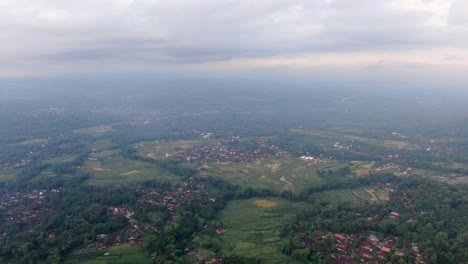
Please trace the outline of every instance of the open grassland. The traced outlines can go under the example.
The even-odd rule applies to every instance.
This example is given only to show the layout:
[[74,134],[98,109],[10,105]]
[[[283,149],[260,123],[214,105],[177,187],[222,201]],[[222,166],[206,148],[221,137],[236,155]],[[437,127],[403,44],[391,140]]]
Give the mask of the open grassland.
[[24,145],[39,145],[46,144],[48,143],[48,139],[43,139],[40,138],[36,139],[32,139],[20,142],[19,144]]
[[456,170],[464,174],[468,174],[468,165],[467,163],[457,162],[446,163],[442,162],[434,162],[433,165],[441,168],[445,168],[448,170],[446,171],[451,171]]
[[351,164],[351,171],[358,177],[362,177],[370,173],[374,172],[374,170],[375,164],[371,162],[356,161],[352,161]]
[[16,179],[16,174],[17,174],[15,170],[11,169],[0,169],[0,182],[4,182],[13,181]]
[[86,128],[82,128],[73,130],[74,133],[85,134],[93,135],[100,134],[101,134],[112,131],[112,126],[110,125],[101,125],[99,126],[95,126]]
[[62,156],[56,157],[42,161],[45,164],[58,164],[71,162],[75,160],[78,156],[79,155],[64,155],[66,156]]
[[113,140],[107,139],[100,139],[102,140],[97,140],[93,142],[91,146],[92,146],[93,149],[102,150],[110,149],[115,147],[117,146],[116,144],[111,141]]
[[280,237],[276,235],[277,228],[291,220],[297,212],[308,207],[307,203],[300,202],[296,203],[283,199],[267,197],[269,198],[255,198],[244,200],[238,200],[230,201],[222,212],[220,217],[226,230],[223,238],[234,254],[247,257],[257,258],[264,263],[295,263],[293,259],[285,255],[281,251],[281,242]]
[[118,149],[114,149],[112,150],[105,150],[100,152],[94,153],[90,155],[91,158],[95,158],[100,159],[113,157],[118,156],[121,152],[122,151]]
[[195,146],[200,145],[211,142],[211,139],[198,138],[200,139],[187,140],[165,141],[146,141],[135,144],[138,148],[137,154],[140,156],[149,157],[155,159],[166,159],[166,154],[173,155],[178,152],[191,148]]
[[157,180],[174,183],[180,183],[181,181],[179,177],[160,168],[158,165],[140,161],[130,160],[118,155],[109,155],[111,156],[104,157],[94,160],[89,160],[80,168],[86,172],[90,172],[93,176],[88,180],[87,184],[106,185],[118,185],[144,181],[147,180]]
[[[410,175],[415,176],[424,177],[422,178],[433,177],[437,177],[442,175],[442,173],[433,171],[432,170],[422,169],[417,168],[412,170]],[[395,175],[400,176],[406,176],[400,173],[398,175],[398,173]]]
[[[152,263],[150,259],[147,256],[146,251],[143,246],[132,246],[127,243],[107,248],[107,250],[103,251],[96,250],[95,248],[90,248],[86,249],[82,252],[78,251],[73,252],[69,255],[65,257],[64,263],[69,264],[126,264],[141,264]],[[106,256],[103,254],[107,252],[110,255]]]
[[211,163],[200,168],[200,176],[210,176],[224,180],[232,184],[246,188],[250,187],[262,189],[268,189],[276,191],[281,191],[286,190],[298,193],[305,188],[320,185],[324,182],[317,174],[315,166],[311,165],[307,162],[293,157],[284,157],[280,159],[270,159],[262,161],[239,163]]
[[353,203],[362,203],[367,201],[370,203],[377,203],[384,202],[388,201],[389,197],[386,193],[380,190],[375,189],[369,186],[370,187],[364,187],[352,189],[348,189],[327,191],[312,194],[311,197],[315,200],[321,200],[336,203],[350,202]]
[[377,146],[394,149],[417,149],[417,146],[404,141],[394,140],[385,140],[375,139],[364,137],[352,135],[342,134],[336,133],[329,131],[307,130],[299,129],[293,129],[290,131],[296,134],[308,135],[319,138],[333,140],[333,141],[352,140],[372,145]]
[[33,184],[39,184],[45,180],[49,180],[61,182],[71,180],[76,176],[69,174],[59,174],[55,173],[52,169],[47,169],[43,171],[38,175],[29,181]]

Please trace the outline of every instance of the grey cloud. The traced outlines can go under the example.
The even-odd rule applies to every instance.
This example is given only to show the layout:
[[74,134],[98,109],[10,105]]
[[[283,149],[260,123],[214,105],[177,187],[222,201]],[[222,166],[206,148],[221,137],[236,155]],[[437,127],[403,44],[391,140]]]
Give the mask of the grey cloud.
[[464,0],[455,0],[450,9],[449,16],[449,22],[453,25],[464,25],[468,24],[468,1]]
[[234,59],[242,57],[280,56],[309,52],[338,51],[394,50],[444,46],[456,47],[464,45],[468,39],[458,33],[467,31],[467,19],[462,10],[467,10],[465,0],[456,0],[450,10],[449,23],[458,27],[455,31],[448,27],[435,27],[428,24],[430,14],[397,9],[389,7],[390,0],[296,0],[292,1],[272,0],[224,0],[185,1],[181,0],[162,1],[140,0],[82,0],[78,1],[44,0],[10,0],[0,8],[0,28],[1,34],[0,60],[13,60],[16,55],[24,60],[41,60],[52,63],[57,62],[121,60],[130,63],[169,64],[192,63]]

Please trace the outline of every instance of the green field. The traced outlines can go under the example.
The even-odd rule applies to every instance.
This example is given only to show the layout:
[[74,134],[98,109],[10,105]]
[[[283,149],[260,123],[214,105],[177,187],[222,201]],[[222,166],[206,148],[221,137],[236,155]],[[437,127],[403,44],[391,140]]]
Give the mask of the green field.
[[[103,251],[96,250],[95,248],[90,248],[86,249],[82,252],[76,251],[65,257],[64,263],[69,264],[137,264],[141,264],[152,263],[148,257],[147,252],[143,246],[132,246],[127,243],[107,248],[107,250]],[[106,253],[111,253],[107,256],[103,255]]]
[[101,134],[112,131],[112,126],[110,125],[98,125],[100,126],[95,126],[86,128],[82,128],[73,130],[74,133],[84,134],[95,135]]
[[46,144],[48,143],[48,139],[45,139],[40,138],[36,139],[32,139],[20,142],[19,144],[24,145],[39,145]]
[[1,169],[0,172],[0,182],[3,182],[12,181],[16,179],[16,172],[12,169]]
[[303,202],[295,203],[284,199],[274,198],[254,198],[245,200],[236,200],[229,202],[227,206],[221,213],[220,219],[224,224],[226,231],[223,237],[228,248],[228,250],[237,255],[253,258],[257,258],[266,263],[295,263],[293,259],[285,255],[281,251],[281,246],[282,242],[276,232],[278,227],[285,224],[293,218],[297,212],[308,207],[308,204]]
[[75,160],[78,156],[79,155],[64,155],[66,156],[62,156],[49,159],[42,161],[43,163],[48,164],[57,164],[71,162]]
[[417,149],[417,146],[404,141],[396,140],[388,140],[376,139],[358,136],[353,135],[341,134],[333,132],[328,131],[308,130],[296,129],[292,129],[291,132],[298,134],[309,135],[318,138],[327,139],[335,141],[352,140],[365,143],[372,145],[379,146],[392,149]]
[[[201,167],[200,176],[210,176],[224,180],[232,184],[247,188],[247,187],[267,189],[278,191],[288,190],[297,193],[308,187],[321,185],[324,181],[316,174],[317,167],[311,165],[307,162],[294,157],[284,157],[280,159],[270,159],[262,161],[239,163],[211,163]],[[322,166],[330,166],[335,163],[330,161],[327,165],[325,162]]]
[[100,158],[93,160],[89,160],[80,168],[85,172],[89,172],[93,175],[87,182],[88,184],[97,185],[118,185],[144,181],[151,179],[174,183],[181,183],[180,177],[179,177],[165,170],[161,169],[158,165],[140,161],[130,160],[118,155],[118,151],[104,151],[95,155]]
[[355,175],[358,177],[362,177],[370,173],[374,172],[374,170],[375,164],[371,162],[356,161],[352,161],[351,164],[351,169],[354,175]]
[[336,203],[350,202],[353,203],[362,203],[366,201],[370,203],[379,203],[388,201],[388,195],[381,191],[373,188],[369,186],[370,187],[364,187],[352,189],[348,189],[327,191],[315,193],[311,195],[311,198],[315,200],[321,200]]
[[136,153],[141,156],[148,157],[155,159],[166,159],[166,154],[173,155],[178,152],[195,146],[204,144],[212,142],[216,142],[209,139],[200,138],[198,139],[188,140],[166,141],[147,141],[141,142],[134,144],[137,148],[138,152]]
[[104,150],[113,148],[117,146],[116,144],[111,141],[113,140],[107,139],[99,139],[101,140],[97,140],[92,143],[92,148],[99,150]]

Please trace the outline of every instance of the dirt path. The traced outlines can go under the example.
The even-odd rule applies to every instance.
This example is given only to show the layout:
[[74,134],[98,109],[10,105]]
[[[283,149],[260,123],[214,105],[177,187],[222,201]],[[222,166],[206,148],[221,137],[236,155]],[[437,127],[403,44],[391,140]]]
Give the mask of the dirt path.
[[375,190],[371,189],[365,189],[365,190],[368,194],[372,196],[373,197],[369,200],[372,202],[376,203],[378,202],[378,198],[375,195]]
[[130,171],[125,173],[119,174],[122,176],[129,176],[140,173],[142,171],[135,170],[134,171]]
[[105,169],[98,167],[93,167],[93,171],[98,172],[109,171],[109,169]]
[[293,183],[287,180],[285,176],[282,176],[280,179],[280,181],[287,184],[291,189],[293,191],[295,190],[294,185]]

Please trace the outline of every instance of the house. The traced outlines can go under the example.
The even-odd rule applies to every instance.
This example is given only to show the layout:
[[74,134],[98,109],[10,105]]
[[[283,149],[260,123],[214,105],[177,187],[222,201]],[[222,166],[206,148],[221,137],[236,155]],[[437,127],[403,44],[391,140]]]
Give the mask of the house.
[[222,226],[221,228],[217,228],[216,231],[217,235],[223,235],[225,231],[225,230]]
[[224,259],[222,257],[218,256],[212,256],[207,263],[214,264],[222,264],[224,263]]
[[339,233],[335,234],[335,239],[336,237],[337,241],[342,241],[346,239],[347,237],[347,235],[342,233]]
[[384,246],[381,248],[381,252],[382,251],[386,253],[389,253],[391,250],[391,248]]
[[391,218],[396,218],[400,216],[400,213],[396,212],[391,212],[390,215]]
[[99,250],[105,250],[106,249],[106,245],[103,243],[97,243],[96,245],[96,249]]
[[350,246],[350,244],[345,242],[346,243],[341,243],[336,246],[337,249],[344,252],[347,252]]
[[198,252],[198,248],[193,247],[191,248],[186,248],[184,249],[184,253],[187,255],[197,254]]

